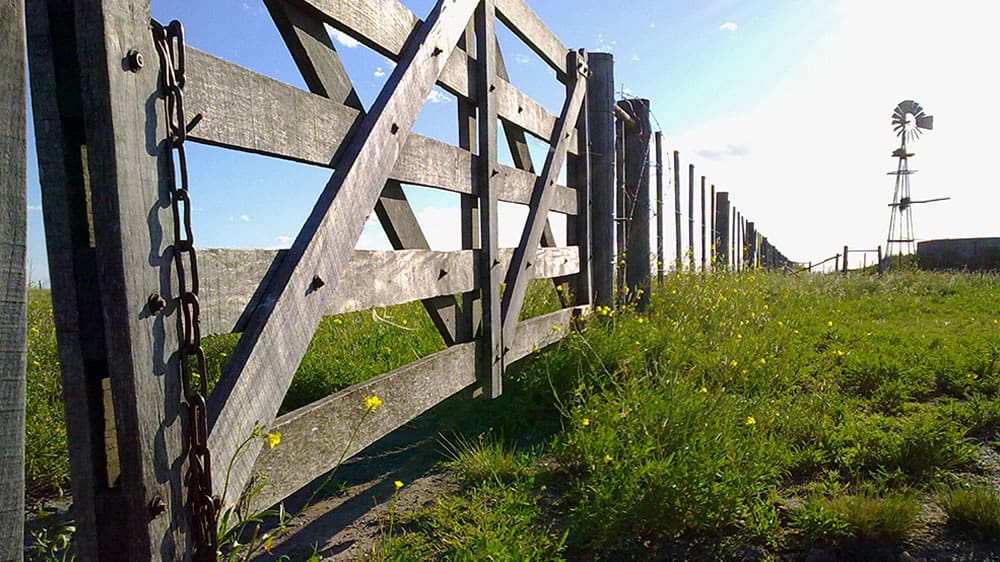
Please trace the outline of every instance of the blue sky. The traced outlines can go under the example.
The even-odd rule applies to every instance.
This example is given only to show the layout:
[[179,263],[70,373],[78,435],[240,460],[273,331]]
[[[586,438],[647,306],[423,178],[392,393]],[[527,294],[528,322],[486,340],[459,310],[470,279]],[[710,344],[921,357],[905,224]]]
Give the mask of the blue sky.
[[[567,47],[614,53],[617,88],[625,95],[649,98],[668,150],[680,149],[684,179],[689,161],[720,190],[729,190],[734,205],[750,218],[792,259],[806,261],[830,256],[842,246],[873,247],[885,239],[893,183],[884,173],[895,165],[889,154],[897,143],[889,127],[889,115],[899,100],[914,98],[935,115],[937,128],[918,143],[912,167],[922,171],[912,179],[914,198],[951,195],[954,201],[918,209],[914,218],[918,238],[996,235],[992,210],[1000,206],[975,168],[989,162],[987,134],[998,112],[981,110],[997,92],[985,73],[999,49],[993,31],[999,9],[991,2],[921,2],[841,0],[668,2],[657,0],[527,0]],[[329,176],[330,170],[210,147],[190,147],[189,154],[197,244],[201,247],[282,247],[291,242]],[[153,16],[162,21],[181,19],[190,45],[292,85],[305,88],[262,3],[252,0],[152,0]],[[512,83],[558,114],[563,92],[550,71],[524,44],[498,25]],[[434,248],[458,247],[458,197],[434,190],[413,188],[407,191]],[[334,41],[365,106],[375,98],[393,66],[384,58],[337,33]],[[35,149],[29,128],[29,252],[32,279],[47,281]],[[435,89],[414,127],[419,133],[456,142],[455,99]],[[524,211],[510,204],[502,209],[501,242],[515,243]],[[358,247],[388,247],[376,224],[370,223]],[[432,8],[432,0],[402,0],[420,18]],[[666,229],[666,248],[673,248],[672,228]]]

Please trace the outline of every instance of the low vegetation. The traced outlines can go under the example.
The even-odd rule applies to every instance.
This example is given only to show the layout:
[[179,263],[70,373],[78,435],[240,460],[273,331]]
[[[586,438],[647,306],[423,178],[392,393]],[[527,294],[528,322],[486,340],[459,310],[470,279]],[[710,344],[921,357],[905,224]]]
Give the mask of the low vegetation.
[[[1000,530],[1000,507],[993,470],[981,457],[993,451],[1000,422],[1000,277],[965,274],[897,273],[889,276],[783,275],[757,273],[670,276],[656,288],[647,312],[596,310],[584,330],[511,369],[503,396],[495,401],[451,401],[440,413],[444,470],[452,472],[462,488],[417,511],[397,514],[371,555],[376,560],[603,560],[683,558],[771,558],[821,547],[835,554],[870,543],[896,548],[945,531],[973,540]],[[327,319],[299,370],[285,406],[289,409],[441,348],[419,304]],[[29,432],[29,487],[40,496],[65,487],[64,439],[31,440],[32,430],[52,437],[62,431],[57,383],[29,382],[29,412],[43,404],[56,413]],[[33,294],[28,375],[36,380],[57,370],[45,295]],[[235,340],[228,336],[209,342],[210,372],[220,369]]]

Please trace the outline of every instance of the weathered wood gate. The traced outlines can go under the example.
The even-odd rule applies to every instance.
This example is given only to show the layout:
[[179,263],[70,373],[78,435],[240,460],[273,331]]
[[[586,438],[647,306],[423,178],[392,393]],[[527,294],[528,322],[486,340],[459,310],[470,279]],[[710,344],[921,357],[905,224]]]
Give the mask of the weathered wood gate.
[[[613,143],[610,62],[586,111],[588,57],[565,48],[522,0],[440,0],[424,21],[394,0],[264,0],[310,91],[297,89],[184,45],[179,27],[151,28],[148,0],[27,2],[29,60],[53,298],[64,383],[79,550],[85,560],[190,558],[191,524],[186,504],[198,505],[189,464],[205,468],[218,494],[227,475],[230,483],[223,505],[232,504],[252,474],[263,474],[269,484],[254,507],[275,503],[331,468],[347,444],[346,428],[364,412],[363,396],[378,395],[385,405],[370,416],[347,451],[352,454],[454,393],[478,384],[489,397],[501,395],[504,366],[562,337],[573,317],[587,311],[593,296],[610,303],[611,262],[591,262],[593,247],[611,257],[612,240],[591,237],[588,113],[604,124],[597,134],[604,144]],[[198,177],[187,178],[182,159],[186,140],[329,167],[333,173],[291,248],[286,251],[203,250],[196,255],[185,215],[199,191]],[[449,348],[275,419],[278,408],[320,319],[326,315],[421,299]],[[567,91],[560,115],[554,115],[509,83],[494,30],[498,18],[553,68]],[[463,251],[431,251],[403,191],[402,182],[461,193]],[[336,28],[398,63],[373,106],[363,110],[324,26]],[[199,394],[184,377],[187,355],[197,356],[199,316],[201,333],[243,332],[240,340],[207,404],[207,435],[198,435]],[[435,82],[458,98],[459,147],[410,132],[417,115]],[[547,277],[570,285],[573,297],[561,311],[518,323],[518,317],[528,280]],[[528,204],[529,211],[518,248],[501,251],[497,239],[497,201]],[[258,421],[283,433],[282,447],[239,454],[229,475],[226,466]],[[353,251],[367,217],[374,210],[396,251]],[[567,247],[556,247],[546,219],[550,210],[567,214]],[[525,134],[537,136],[550,144],[544,163],[531,161]],[[503,127],[515,167],[497,164],[498,122]],[[594,146],[604,178],[614,146]],[[610,209],[593,220],[610,232]],[[592,269],[598,269],[607,286],[592,287]],[[199,441],[205,439],[213,462],[205,461]],[[565,160],[568,186],[556,183]]]

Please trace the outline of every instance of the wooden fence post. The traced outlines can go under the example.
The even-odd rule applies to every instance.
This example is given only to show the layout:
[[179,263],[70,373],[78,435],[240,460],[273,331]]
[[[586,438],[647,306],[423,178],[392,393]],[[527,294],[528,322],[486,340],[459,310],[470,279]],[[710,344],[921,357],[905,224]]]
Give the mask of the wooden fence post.
[[716,195],[715,221],[716,227],[716,239],[715,243],[717,255],[716,262],[716,267],[724,270],[729,268],[730,250],[730,205],[728,193],[719,191]]
[[756,234],[755,223],[749,220],[746,224],[746,232],[744,242],[744,261],[746,269],[754,269],[756,266]]
[[0,132],[0,256],[4,256],[0,263],[0,560],[21,560],[23,556],[24,480],[26,317],[26,117],[24,3],[20,0],[0,0],[0,76],[0,111],[5,117],[5,125]]
[[655,134],[656,180],[656,231],[657,235],[656,250],[656,257],[657,279],[658,283],[662,283],[664,274],[664,258],[663,235],[664,226],[663,221],[663,180],[662,139],[662,132],[658,130]]
[[636,302],[639,310],[644,310],[649,298],[650,270],[650,239],[649,235],[650,183],[648,170],[650,143],[649,101],[645,99],[635,99],[618,103],[634,118],[635,126],[626,127],[625,181],[627,204],[629,211],[626,260],[626,286],[629,293],[629,298]]
[[625,301],[626,263],[628,210],[626,203],[626,188],[625,184],[626,170],[626,152],[625,123],[623,119],[619,118],[615,120],[616,132],[616,182],[615,193],[616,257],[615,261],[616,273],[616,303],[622,305]]
[[716,218],[716,191],[713,183],[710,190],[709,203],[710,207],[709,218],[710,243],[709,250],[709,267],[713,270],[717,269],[717,248],[718,240]]
[[680,167],[679,156],[679,151],[675,150],[673,153],[673,167],[675,215],[675,272],[680,273],[682,266],[682,245],[681,222],[680,178],[679,171]]
[[613,301],[615,261],[614,249],[615,223],[614,199],[615,191],[615,174],[614,63],[613,55],[609,53],[590,53],[589,58],[590,76],[588,80],[587,110],[590,129],[592,224],[593,293],[595,305],[610,306]]
[[[169,157],[161,102],[156,98],[160,80],[147,3],[104,2],[71,3],[26,2],[26,15],[33,108],[39,163],[54,312],[60,353],[79,559],[89,560],[181,560],[188,556],[190,539],[182,467],[186,465],[188,421],[182,406],[172,254],[173,220],[167,186],[161,184]],[[171,304],[159,314],[153,314],[148,304],[151,293]],[[131,51],[144,56],[145,68],[127,63]]]
[[694,164],[690,164],[689,169],[688,211],[688,255],[689,271],[693,272],[695,268],[694,241],[694,227],[695,223],[694,216],[694,202],[693,198],[694,192]]
[[842,271],[845,275],[848,271],[848,256],[849,250],[846,244],[843,249],[843,256]]
[[700,264],[702,273],[706,271],[706,204],[705,200],[706,194],[706,177],[701,175],[700,192],[700,206],[701,228],[701,243]]
[[883,273],[883,264],[882,247],[880,244],[877,248],[877,272],[880,277]]

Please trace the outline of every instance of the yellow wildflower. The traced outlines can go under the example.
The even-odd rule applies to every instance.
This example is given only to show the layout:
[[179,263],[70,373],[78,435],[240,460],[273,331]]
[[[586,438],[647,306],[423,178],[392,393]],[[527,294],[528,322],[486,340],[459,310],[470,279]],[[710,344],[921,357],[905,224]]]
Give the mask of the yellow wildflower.
[[382,403],[381,399],[377,395],[373,395],[364,398],[364,402],[365,408],[367,412],[372,412],[376,410]]
[[830,327],[834,326],[833,325],[833,321],[831,320],[827,322],[827,326]]
[[765,365],[766,363],[766,359],[762,357],[759,361],[760,365]]
[[637,320],[639,324],[641,324],[645,322],[645,319],[641,317]]
[[836,350],[834,353],[835,355],[839,357],[844,355],[844,351],[840,350]]
[[756,424],[756,419],[752,416],[748,416],[745,421],[745,425],[750,426],[752,426]]
[[731,359],[730,365],[731,367],[735,367],[738,366],[738,361],[734,359],[732,361]]
[[707,393],[708,391],[707,387],[703,386],[702,386],[699,391],[701,393]]
[[402,481],[398,480],[397,480],[395,481],[394,482],[394,486],[396,490],[398,490],[404,486],[404,484]]
[[342,322],[343,321],[339,318],[334,318],[333,321],[336,324],[341,324]]
[[37,360],[33,360],[32,363],[32,365],[36,367],[40,367],[42,365]]
[[581,425],[584,427],[588,427],[590,424],[590,419],[585,417],[581,422]]
[[561,285],[556,285],[555,290],[558,292],[562,292],[563,290],[563,286]]
[[609,463],[612,462],[613,458],[608,454],[607,453],[604,457],[604,461],[605,463]]
[[281,440],[281,436],[280,432],[272,432],[270,433],[266,433],[264,436],[269,448],[272,449],[279,444]]
[[273,535],[267,534],[264,542],[264,549],[266,553],[271,554],[272,547],[274,538]]
[[40,333],[39,332],[39,330],[37,327],[33,326],[31,328],[31,333],[36,334]]

